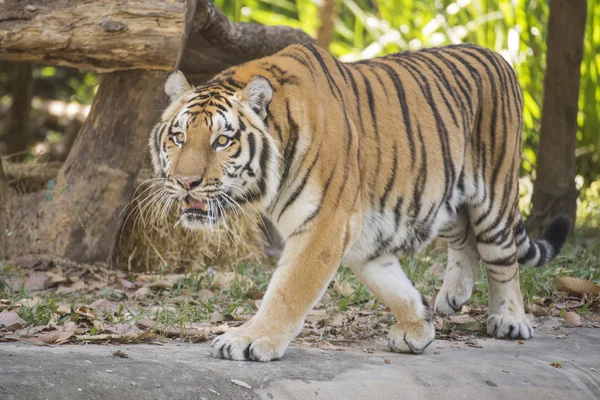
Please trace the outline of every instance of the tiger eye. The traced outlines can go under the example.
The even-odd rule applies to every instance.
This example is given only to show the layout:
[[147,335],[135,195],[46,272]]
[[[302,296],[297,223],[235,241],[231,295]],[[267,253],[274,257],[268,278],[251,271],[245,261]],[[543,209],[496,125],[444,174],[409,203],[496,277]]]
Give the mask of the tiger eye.
[[228,138],[225,136],[221,135],[217,140],[218,144],[223,146],[229,142],[229,138]]
[[182,133],[178,133],[176,136],[176,138],[179,143],[183,143],[185,139],[185,135]]

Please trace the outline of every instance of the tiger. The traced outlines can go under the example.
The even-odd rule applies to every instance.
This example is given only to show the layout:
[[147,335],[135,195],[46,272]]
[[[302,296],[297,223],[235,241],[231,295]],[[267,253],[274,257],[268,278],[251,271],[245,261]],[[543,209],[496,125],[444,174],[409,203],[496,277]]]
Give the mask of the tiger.
[[[518,209],[518,185],[523,117],[523,97],[512,67],[497,52],[472,44],[452,45],[398,53],[354,62],[341,62],[324,49],[310,43],[292,45],[272,55],[226,69],[202,85],[194,87],[178,69],[169,74],[164,85],[169,104],[152,131],[149,143],[153,168],[164,196],[164,207],[181,207],[179,224],[189,230],[212,229],[237,210],[255,210],[271,221],[283,240],[283,250],[258,311],[246,323],[215,338],[210,345],[213,357],[232,360],[272,361],[281,358],[302,327],[306,316],[325,292],[341,264],[350,269],[375,297],[387,306],[397,321],[388,332],[388,345],[392,352],[421,354],[435,339],[433,313],[444,316],[456,313],[471,298],[480,260],[484,263],[489,287],[487,334],[497,338],[530,339],[535,334],[525,311],[519,283],[519,266],[540,266],[555,258],[569,233],[571,221],[563,216],[555,217],[539,240],[529,239]],[[439,237],[447,243],[447,268],[433,310],[402,269],[398,255],[414,253]]]

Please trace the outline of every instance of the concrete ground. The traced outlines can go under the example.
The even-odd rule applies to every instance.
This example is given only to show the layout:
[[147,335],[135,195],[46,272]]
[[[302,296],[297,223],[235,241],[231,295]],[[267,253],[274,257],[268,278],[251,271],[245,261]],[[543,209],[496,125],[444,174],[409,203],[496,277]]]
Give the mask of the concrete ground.
[[[557,329],[557,322],[550,320],[540,325],[533,340],[523,343],[478,338],[475,343],[453,342],[437,340],[420,356],[387,353],[379,343],[372,354],[358,348],[335,351],[292,346],[281,361],[266,363],[234,362],[209,358],[209,344],[179,344],[171,342],[163,345],[69,345],[42,347],[24,343],[0,343],[0,399],[21,400],[36,399],[170,399],[429,399],[600,399],[600,329],[586,328]],[[128,359],[112,355],[117,350],[127,353]],[[562,368],[551,366],[556,361]]]

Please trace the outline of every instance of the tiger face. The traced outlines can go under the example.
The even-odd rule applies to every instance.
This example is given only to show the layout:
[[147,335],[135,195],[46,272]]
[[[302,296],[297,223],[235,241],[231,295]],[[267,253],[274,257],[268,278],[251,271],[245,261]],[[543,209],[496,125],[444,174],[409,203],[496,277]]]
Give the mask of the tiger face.
[[176,203],[181,203],[181,214],[179,222],[184,227],[190,229],[212,228],[233,208],[251,204],[259,207],[271,200],[277,188],[277,168],[266,169],[266,165],[278,165],[278,149],[269,133],[267,121],[268,107],[273,95],[273,89],[269,81],[261,76],[255,76],[246,85],[233,81],[226,83],[211,83],[195,88],[189,83],[180,71],[175,71],[167,77],[165,88],[170,104],[163,114],[161,121],[154,127],[150,141],[151,156],[155,174],[162,178],[165,207],[169,207]]

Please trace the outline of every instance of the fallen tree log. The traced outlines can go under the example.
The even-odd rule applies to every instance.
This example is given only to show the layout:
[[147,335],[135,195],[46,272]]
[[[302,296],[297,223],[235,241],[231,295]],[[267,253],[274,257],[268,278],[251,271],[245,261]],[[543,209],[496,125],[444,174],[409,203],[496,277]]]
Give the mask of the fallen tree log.
[[83,1],[79,0],[50,1],[46,0],[6,0],[0,3],[0,59],[12,61],[59,65],[104,72],[134,69],[151,69],[170,70],[175,67],[181,47],[187,36],[186,27],[186,3],[182,0],[140,0],[136,1],[108,0]]

